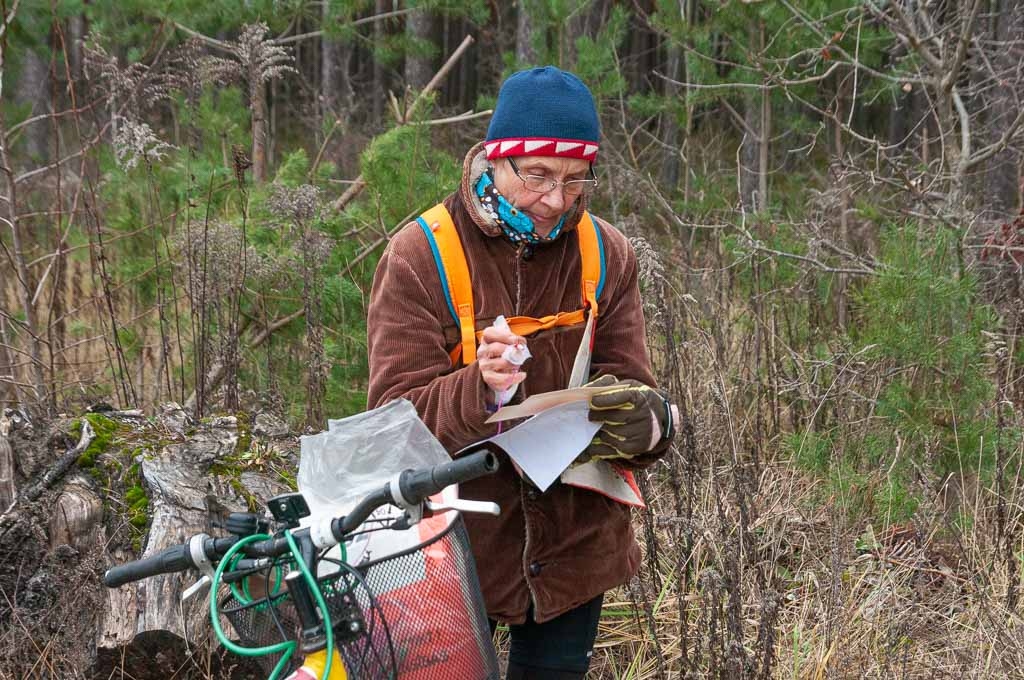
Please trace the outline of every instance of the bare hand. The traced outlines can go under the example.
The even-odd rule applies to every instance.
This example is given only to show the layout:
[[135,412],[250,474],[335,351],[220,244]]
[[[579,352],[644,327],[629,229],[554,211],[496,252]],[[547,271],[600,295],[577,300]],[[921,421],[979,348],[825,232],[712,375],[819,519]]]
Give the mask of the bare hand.
[[525,345],[526,340],[507,329],[498,328],[492,325],[486,328],[483,332],[481,343],[477,350],[477,359],[483,380],[492,390],[499,391],[508,390],[514,385],[526,379],[526,373],[520,370],[520,367],[502,358],[502,355],[507,348],[518,343]]

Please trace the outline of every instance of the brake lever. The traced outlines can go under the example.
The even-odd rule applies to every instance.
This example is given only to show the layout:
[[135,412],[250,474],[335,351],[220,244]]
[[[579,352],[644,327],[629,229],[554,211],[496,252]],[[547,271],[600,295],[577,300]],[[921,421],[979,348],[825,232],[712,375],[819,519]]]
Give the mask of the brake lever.
[[447,502],[437,503],[430,500],[425,501],[426,510],[432,513],[438,513],[453,510],[466,513],[472,513],[489,514],[495,516],[500,515],[500,506],[493,502],[477,501],[458,498]]
[[183,603],[192,597],[204,591],[208,587],[211,582],[211,578],[209,576],[204,574],[203,576],[187,589],[183,591],[180,598]]
[[214,575],[214,570],[211,562],[205,553],[203,545],[205,540],[209,537],[204,533],[193,536],[189,542],[189,549],[192,560],[196,567],[204,575],[191,586],[182,592],[180,599],[184,602],[196,595],[204,591],[210,584]]

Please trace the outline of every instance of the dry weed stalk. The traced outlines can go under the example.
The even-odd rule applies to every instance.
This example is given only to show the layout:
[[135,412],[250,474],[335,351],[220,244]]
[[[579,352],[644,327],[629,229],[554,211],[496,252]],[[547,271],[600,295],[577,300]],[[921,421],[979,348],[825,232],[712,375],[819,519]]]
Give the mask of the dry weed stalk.
[[[765,331],[759,350],[760,371],[750,371],[757,349],[735,322],[744,312],[742,303],[702,296],[723,273],[705,269],[668,282],[661,272],[675,267],[681,254],[635,239],[645,298],[659,302],[648,331],[658,380],[675,393],[686,418],[675,447],[643,480],[650,508],[640,516],[647,563],[624,597],[608,599],[610,612],[631,599],[637,608],[630,619],[609,618],[603,624],[593,677],[602,678],[862,678],[1018,678],[1024,642],[1018,604],[1021,513],[1016,509],[1022,450],[1016,395],[1022,389],[1009,351],[992,349],[993,370],[1005,375],[994,401],[1000,403],[996,474],[990,483],[965,478],[944,483],[918,462],[913,491],[922,499],[912,522],[885,527],[863,513],[851,514],[843,496],[822,497],[823,481],[777,454],[786,425],[862,428],[872,420],[881,384],[901,369],[892,362],[841,349],[825,359],[801,356],[785,336],[792,323],[776,307],[765,305],[755,317]],[[829,465],[842,466],[842,449],[830,452]],[[1016,342],[1016,335],[998,339],[1006,346]],[[885,480],[885,468],[868,484]],[[661,256],[661,268],[646,259]]]

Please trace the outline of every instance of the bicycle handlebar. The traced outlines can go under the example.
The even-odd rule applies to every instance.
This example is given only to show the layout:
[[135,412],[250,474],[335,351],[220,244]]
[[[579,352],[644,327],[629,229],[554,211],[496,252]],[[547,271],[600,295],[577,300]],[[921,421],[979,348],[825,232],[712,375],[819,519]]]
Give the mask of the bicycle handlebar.
[[[452,484],[465,482],[497,471],[500,463],[487,442],[471,449],[475,452],[436,466],[416,470],[408,469],[399,474],[397,479],[365,497],[349,514],[331,521],[331,532],[336,540],[340,542],[357,528],[379,507],[389,504],[405,507],[414,506]],[[196,566],[187,541],[183,544],[171,546],[149,557],[112,567],[106,571],[102,579],[105,586],[112,588],[160,574],[179,572]],[[285,538],[271,538],[245,547],[244,552],[249,556],[275,557],[288,552],[289,546]],[[203,543],[203,551],[210,561],[218,561],[238,539],[237,537],[207,538]],[[296,531],[308,533],[309,528]]]
[[110,588],[118,587],[124,584],[160,574],[183,571],[194,566],[187,544],[171,546],[151,556],[135,561],[112,567],[106,571],[103,577],[103,584]]
[[402,471],[397,480],[397,490],[395,483],[390,483],[367,496],[346,516],[335,519],[331,524],[332,535],[339,541],[358,527],[378,508],[389,503],[405,507],[418,505],[428,497],[439,492],[452,484],[468,481],[497,471],[499,465],[497,457],[488,449],[489,444],[482,442],[479,451],[430,468]]

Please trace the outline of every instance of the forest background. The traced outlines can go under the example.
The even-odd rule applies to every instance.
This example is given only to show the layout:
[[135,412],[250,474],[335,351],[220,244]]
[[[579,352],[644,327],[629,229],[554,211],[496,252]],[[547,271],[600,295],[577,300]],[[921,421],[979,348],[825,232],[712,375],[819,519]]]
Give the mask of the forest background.
[[[594,209],[631,237],[640,259],[650,350],[659,380],[678,397],[687,421],[671,454],[640,479],[650,506],[638,515],[646,558],[640,577],[606,601],[593,677],[1010,677],[1024,668],[1020,591],[1022,420],[1021,273],[1024,239],[1019,211],[1024,81],[1024,4],[1018,0],[633,0],[250,0],[246,2],[180,0],[0,1],[0,401],[8,427],[17,411],[43,420],[100,403],[152,412],[173,400],[196,417],[270,409],[300,431],[366,408],[365,311],[374,265],[390,235],[455,187],[465,150],[483,137],[500,79],[517,68],[550,63],[579,73],[597,97],[604,127]],[[8,659],[59,658],[51,647],[14,641],[30,631],[12,615],[31,606],[5,591]],[[114,502],[127,469],[91,476],[107,503],[145,509],[145,490]],[[146,517],[118,530],[145,547]],[[2,481],[11,499],[21,471],[14,459]]]

